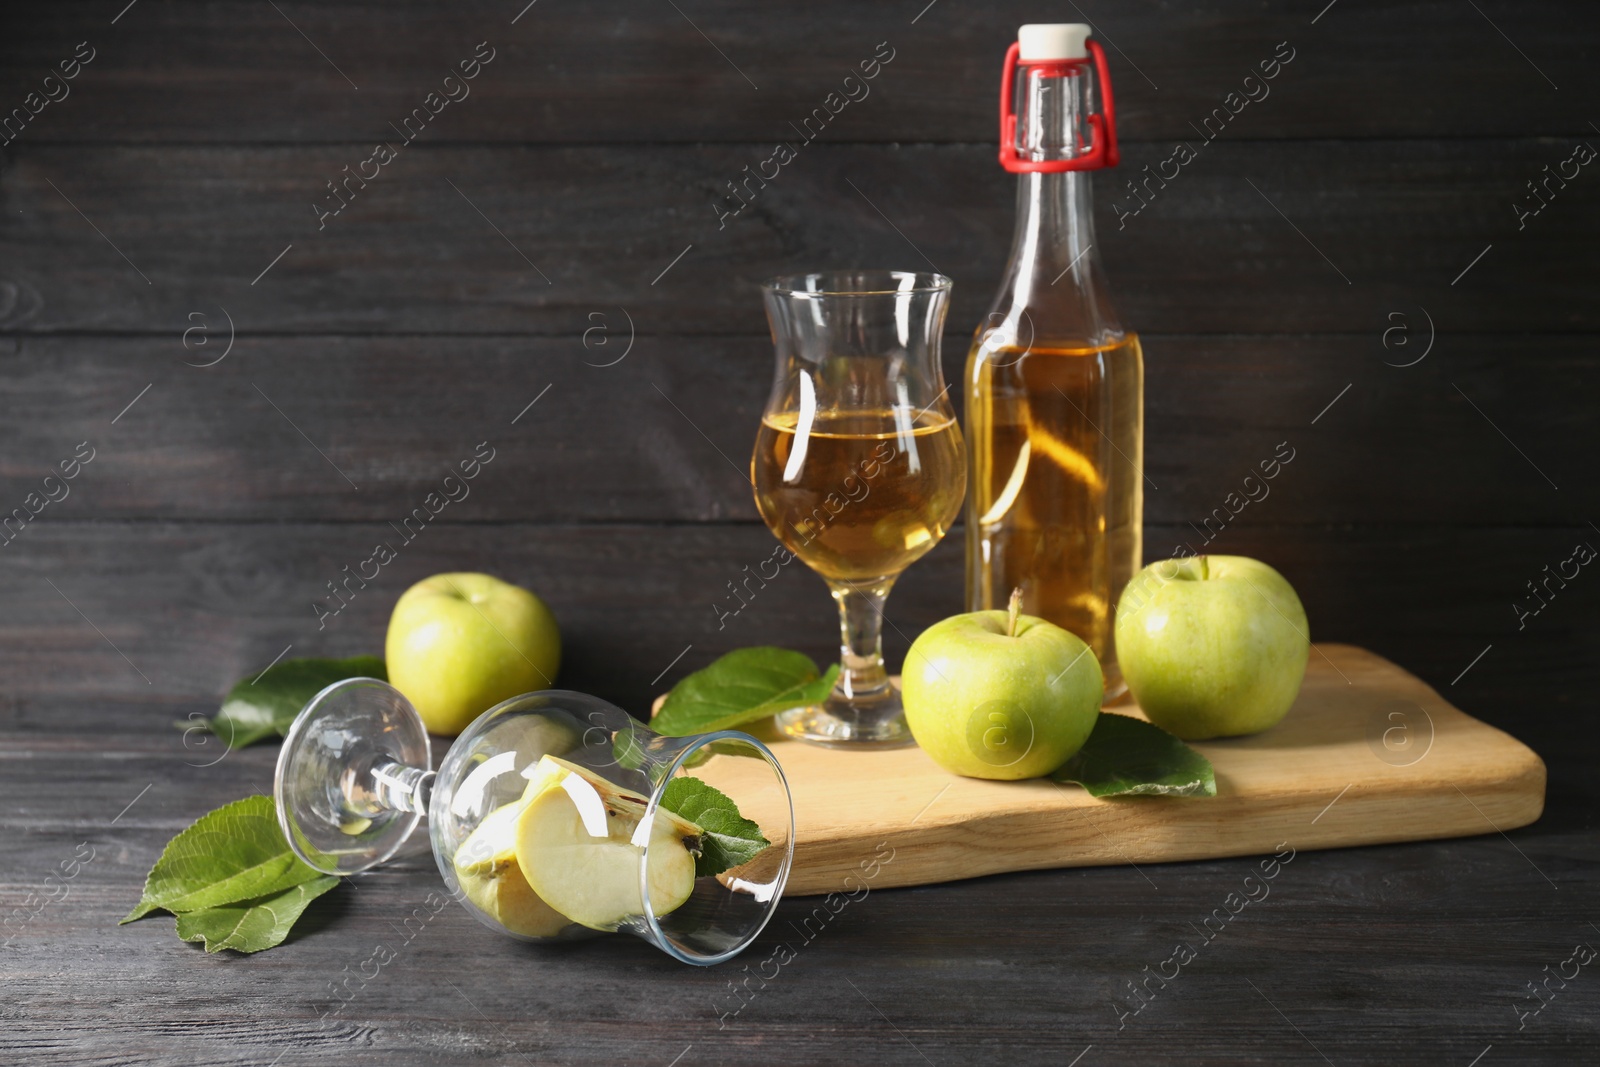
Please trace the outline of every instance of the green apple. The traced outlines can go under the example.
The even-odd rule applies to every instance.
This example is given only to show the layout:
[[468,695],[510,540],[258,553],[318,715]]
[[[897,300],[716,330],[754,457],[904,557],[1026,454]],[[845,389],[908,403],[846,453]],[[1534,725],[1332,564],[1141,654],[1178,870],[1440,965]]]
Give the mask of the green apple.
[[1014,592],[1009,611],[986,611],[950,617],[927,628],[911,646],[902,673],[902,700],[910,729],[918,744],[944,769],[968,777],[1009,780],[1037,777],[1054,771],[1081,748],[1095,725],[1103,695],[1103,676],[1097,659],[1081,639],[1046,620],[1019,614],[1020,595]]
[[486,709],[510,697],[552,686],[560,661],[560,637],[555,619],[545,604],[530,592],[483,573],[448,573],[429,577],[407,589],[396,604],[387,631],[386,658],[389,681],[414,704],[430,733],[456,735]]
[[[621,788],[585,768],[545,755],[533,772],[515,828],[515,854],[519,868],[535,894],[568,919],[594,929],[613,930],[628,919],[644,914],[640,866],[645,854],[640,833],[648,799]],[[659,807],[649,830],[646,872],[651,910],[660,917],[682,905],[694,893],[696,858],[703,829]]]
[[1271,566],[1246,557],[1213,555],[1164,560],[1142,569],[1123,591],[1116,614],[1115,637],[1118,659],[1133,696],[1152,722],[1186,741],[1249,734],[1268,729],[1283,719],[1299,691],[1309,656],[1309,624],[1303,607],[1291,584]]
[[530,887],[516,860],[515,847],[517,820],[528,803],[525,798],[497,809],[485,818],[461,846],[454,857],[455,871],[464,894],[470,902],[514,934],[536,938],[554,937],[571,925],[571,921],[549,906]]

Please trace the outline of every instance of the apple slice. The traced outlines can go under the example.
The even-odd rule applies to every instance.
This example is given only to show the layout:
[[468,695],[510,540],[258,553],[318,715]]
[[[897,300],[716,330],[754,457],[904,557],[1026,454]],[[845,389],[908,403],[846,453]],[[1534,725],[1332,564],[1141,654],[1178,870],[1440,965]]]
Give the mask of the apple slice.
[[517,821],[528,801],[520,799],[496,810],[486,817],[456,852],[454,866],[463,892],[470,902],[514,934],[538,938],[554,937],[571,925],[571,921],[544,902],[531,888],[515,859],[515,838]]
[[[622,789],[586,768],[546,755],[533,772],[516,825],[515,850],[517,864],[535,894],[573,922],[598,930],[614,930],[626,920],[644,913],[639,874],[642,820],[649,802],[645,797]],[[693,894],[696,856],[702,829],[664,809],[658,809],[650,832],[647,876],[651,909],[660,917],[682,905]]]

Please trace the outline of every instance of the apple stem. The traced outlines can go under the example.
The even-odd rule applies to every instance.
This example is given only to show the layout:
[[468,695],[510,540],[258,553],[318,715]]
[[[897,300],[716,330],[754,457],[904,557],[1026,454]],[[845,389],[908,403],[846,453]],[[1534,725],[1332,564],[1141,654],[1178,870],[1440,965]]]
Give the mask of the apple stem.
[[1016,637],[1017,624],[1021,608],[1022,594],[1020,587],[1015,587],[1010,597],[1008,607],[1008,618],[1007,637]]

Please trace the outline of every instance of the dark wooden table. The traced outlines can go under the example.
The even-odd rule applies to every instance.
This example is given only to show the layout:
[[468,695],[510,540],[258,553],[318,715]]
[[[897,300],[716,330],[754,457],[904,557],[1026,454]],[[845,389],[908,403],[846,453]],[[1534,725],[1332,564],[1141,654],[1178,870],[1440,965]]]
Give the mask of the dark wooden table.
[[[1589,165],[1529,192],[1599,136],[1593,11],[1582,2],[1165,4],[667,3],[99,1],[6,6],[0,41],[0,516],[22,506],[61,462],[92,454],[62,497],[5,530],[0,568],[0,906],[25,909],[0,938],[0,1062],[33,1064],[952,1063],[1593,1063],[1600,1055],[1600,972],[1564,961],[1600,940],[1595,822],[1600,578],[1552,583],[1537,614],[1527,587],[1600,533],[1595,479],[1600,173]],[[1317,638],[1360,642],[1411,668],[1462,708],[1527,740],[1549,763],[1548,812],[1534,827],[1460,840],[1299,855],[1273,888],[1136,1014],[1130,989],[1239,884],[1250,860],[1032,873],[872,894],[852,905],[741,1005],[742,962],[699,971],[626,937],[543,951],[494,936],[453,905],[408,930],[401,922],[439,883],[423,846],[319,900],[285,946],[255,957],[206,956],[159,918],[117,929],[163,843],[202,812],[270,785],[276,745],[220,755],[177,727],[275,656],[376,652],[398,592],[441,569],[485,569],[536,589],[558,613],[569,649],[561,681],[640,711],[671,678],[737,646],[771,642],[831,655],[831,608],[817,579],[791,570],[721,629],[715,605],[744,565],[770,553],[741,472],[769,380],[770,347],[750,279],[812,265],[934,265],[957,278],[946,371],[955,375],[1007,251],[1013,188],[993,159],[995,73],[1018,22],[1091,17],[1110,50],[1125,152],[1122,171],[1097,177],[1099,241],[1126,318],[1143,333],[1148,367],[1148,557],[1181,543],[1283,441],[1297,458],[1209,547],[1269,560],[1300,588]],[[313,605],[482,441],[496,453],[482,477],[340,613],[319,623]],[[718,199],[865,59],[892,53],[876,79],[737,216],[718,221]],[[890,659],[927,623],[960,609],[958,537],[911,571],[890,602]],[[478,75],[333,215],[330,191],[476,53]],[[1294,57],[1209,143],[1197,126],[1283,47]],[[1138,212],[1124,181],[1157,168],[1183,139],[1202,150]],[[34,913],[26,903],[59,864],[93,850],[66,897]],[[747,960],[764,960],[814,903],[789,899]]]

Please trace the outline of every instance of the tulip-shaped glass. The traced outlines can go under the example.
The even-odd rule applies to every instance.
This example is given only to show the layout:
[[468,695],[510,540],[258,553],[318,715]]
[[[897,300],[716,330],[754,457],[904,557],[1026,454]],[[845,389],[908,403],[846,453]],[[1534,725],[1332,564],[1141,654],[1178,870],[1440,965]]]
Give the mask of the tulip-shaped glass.
[[938,274],[875,270],[854,270],[785,276],[764,284],[763,294],[776,352],[775,378],[754,448],[751,477],[760,514],[784,546],[825,580],[837,604],[841,623],[841,672],[833,694],[819,705],[792,709],[778,715],[779,727],[791,736],[829,744],[903,744],[911,742],[898,693],[885,669],[880,648],[885,599],[901,572],[939,543],[961,508],[967,481],[962,438],[940,367],[940,340],[952,282]]

